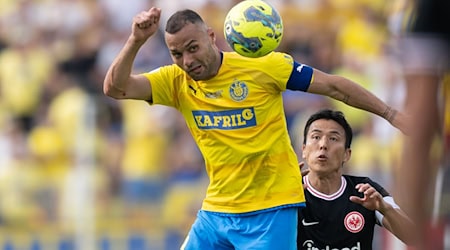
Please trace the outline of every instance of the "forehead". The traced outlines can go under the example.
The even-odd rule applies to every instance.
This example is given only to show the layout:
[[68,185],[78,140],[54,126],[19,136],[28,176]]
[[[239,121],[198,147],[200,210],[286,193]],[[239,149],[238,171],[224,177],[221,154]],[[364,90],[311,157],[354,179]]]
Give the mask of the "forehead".
[[333,133],[338,134],[345,135],[345,131],[343,127],[335,121],[333,120],[324,119],[320,119],[311,123],[308,133],[318,132],[327,133]]
[[173,34],[172,34],[165,32],[165,40],[167,45],[170,50],[175,50],[180,49],[184,47],[193,41],[201,41],[207,34],[206,29],[200,24],[195,24],[188,22],[185,26],[177,32]]

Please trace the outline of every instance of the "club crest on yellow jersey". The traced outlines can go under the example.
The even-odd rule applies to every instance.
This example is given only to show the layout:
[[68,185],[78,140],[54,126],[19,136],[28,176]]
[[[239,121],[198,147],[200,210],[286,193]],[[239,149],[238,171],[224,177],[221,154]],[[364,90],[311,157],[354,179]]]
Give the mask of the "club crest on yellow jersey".
[[234,101],[238,101],[239,102],[245,100],[248,95],[248,89],[247,85],[243,82],[238,80],[235,80],[230,86],[229,90],[230,96]]

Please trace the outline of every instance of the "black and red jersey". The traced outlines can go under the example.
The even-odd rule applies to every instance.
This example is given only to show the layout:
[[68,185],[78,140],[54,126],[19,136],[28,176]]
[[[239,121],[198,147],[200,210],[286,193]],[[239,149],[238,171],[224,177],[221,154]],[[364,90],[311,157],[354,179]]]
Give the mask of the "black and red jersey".
[[[357,196],[362,197],[362,193],[359,193],[355,187],[358,183],[368,183],[374,187],[386,200],[390,200],[393,203],[389,193],[381,186],[367,177],[362,177],[343,175],[341,187],[335,194],[327,195],[319,192],[309,185],[307,174],[303,179],[305,188],[306,206],[299,209],[298,232],[298,237],[297,241],[298,249],[311,250],[334,250],[349,249],[353,250],[366,249],[372,249],[372,244],[375,224],[381,225],[377,218],[376,212],[382,218],[380,213],[366,209],[366,208],[349,200],[349,196]],[[393,206],[397,207],[394,202]]]

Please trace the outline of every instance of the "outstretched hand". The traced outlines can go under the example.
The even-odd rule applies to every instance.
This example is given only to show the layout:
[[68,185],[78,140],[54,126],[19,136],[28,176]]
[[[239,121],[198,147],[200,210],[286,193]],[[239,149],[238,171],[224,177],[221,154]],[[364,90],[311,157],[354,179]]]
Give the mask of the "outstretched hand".
[[136,42],[143,43],[159,29],[159,23],[161,15],[161,8],[152,7],[147,11],[143,11],[136,15],[133,20],[132,31],[132,35]]
[[355,203],[359,204],[370,210],[374,211],[375,210],[380,210],[381,207],[384,201],[382,195],[373,187],[370,184],[366,183],[364,184],[357,184],[355,188],[364,195],[363,198],[356,196],[350,196],[350,200]]

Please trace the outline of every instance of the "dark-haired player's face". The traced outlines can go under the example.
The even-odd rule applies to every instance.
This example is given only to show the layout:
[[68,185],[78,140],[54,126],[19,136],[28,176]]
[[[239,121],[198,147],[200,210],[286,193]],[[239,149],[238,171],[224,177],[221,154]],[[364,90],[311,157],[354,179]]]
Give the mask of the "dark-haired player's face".
[[303,145],[303,157],[311,172],[315,172],[319,174],[327,174],[340,171],[342,165],[350,159],[351,150],[345,148],[345,130],[336,122],[332,120],[320,119],[311,123],[306,139],[306,144]]
[[218,54],[215,48],[215,36],[212,30],[205,27],[205,25],[188,23],[181,30],[174,34],[170,34],[166,32],[165,37],[173,62],[186,71],[189,76],[195,80],[206,80],[211,78],[217,74],[220,59],[218,58]]

